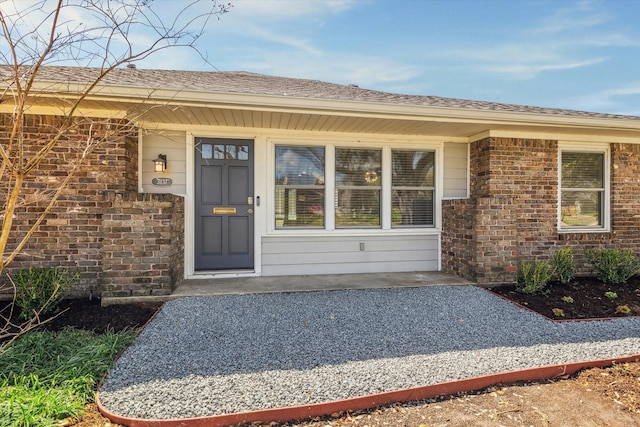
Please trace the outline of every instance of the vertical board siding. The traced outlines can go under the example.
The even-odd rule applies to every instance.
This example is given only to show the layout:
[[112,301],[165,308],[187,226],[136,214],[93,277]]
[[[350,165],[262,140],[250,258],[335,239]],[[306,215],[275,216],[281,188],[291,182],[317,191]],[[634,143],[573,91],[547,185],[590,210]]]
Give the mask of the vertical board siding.
[[444,162],[443,181],[444,185],[443,198],[464,198],[468,197],[468,145],[465,143],[451,143],[449,142],[444,144]]
[[[438,271],[438,235],[408,236],[329,236],[307,237],[271,236],[262,238],[262,274],[266,276],[283,275],[344,274],[354,273],[385,272]],[[362,243],[365,250],[360,250]]]

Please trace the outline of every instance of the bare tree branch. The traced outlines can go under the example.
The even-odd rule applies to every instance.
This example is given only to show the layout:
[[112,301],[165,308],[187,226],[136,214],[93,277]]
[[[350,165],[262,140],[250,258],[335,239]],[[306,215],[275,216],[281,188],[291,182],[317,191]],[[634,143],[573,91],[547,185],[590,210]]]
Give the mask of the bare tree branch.
[[[231,5],[209,0],[195,0],[181,4],[181,10],[167,19],[155,10],[152,0],[44,0],[34,3],[23,3],[18,0],[5,0],[0,6],[0,26],[5,43],[0,43],[0,61],[6,65],[0,66],[0,102],[4,109],[11,102],[12,110],[1,117],[6,130],[0,141],[0,273],[24,251],[28,242],[57,205],[77,175],[99,146],[117,136],[133,132],[137,119],[146,111],[143,104],[133,113],[127,112],[126,118],[116,126],[114,120],[90,118],[84,115],[82,109],[89,97],[95,94],[108,76],[117,68],[141,61],[162,50],[180,48],[196,49],[195,44],[202,36],[211,18],[228,12]],[[84,77],[93,73],[92,77],[77,85],[77,92],[58,96],[47,87],[46,73],[50,65],[70,64],[85,68]],[[41,99],[49,100],[47,106],[60,105],[55,124],[46,133],[46,139],[34,139],[33,131],[25,132],[25,125],[32,119],[29,109]],[[47,163],[64,161],[54,179],[48,181]],[[68,156],[55,154],[59,146],[70,150]],[[34,313],[34,324],[43,323],[39,313]],[[74,135],[75,128],[87,131],[82,135]],[[7,329],[0,326],[0,341]],[[25,227],[24,212],[30,212]],[[142,31],[146,37],[139,43]],[[27,324],[22,330],[28,330],[32,324]],[[14,225],[18,218],[20,227]]]

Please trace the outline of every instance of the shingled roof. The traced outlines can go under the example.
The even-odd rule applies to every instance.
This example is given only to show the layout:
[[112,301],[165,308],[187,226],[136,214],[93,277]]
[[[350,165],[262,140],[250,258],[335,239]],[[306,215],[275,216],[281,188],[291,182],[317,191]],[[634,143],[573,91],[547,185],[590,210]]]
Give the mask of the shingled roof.
[[[241,71],[237,72],[212,72],[150,69],[122,68],[115,69],[104,78],[102,86],[111,86],[156,89],[173,89],[177,90],[216,93],[232,93],[281,97],[358,102],[382,104],[433,107],[475,111],[509,112],[555,116],[629,120],[640,120],[638,116],[621,115],[552,108],[548,108],[431,96],[407,95],[384,92],[361,88],[356,85],[343,85],[314,80],[272,76]],[[40,69],[38,81],[48,82],[85,84],[93,81],[101,70],[94,68],[59,66],[51,66]],[[12,79],[10,68],[4,65],[0,70],[0,80]]]

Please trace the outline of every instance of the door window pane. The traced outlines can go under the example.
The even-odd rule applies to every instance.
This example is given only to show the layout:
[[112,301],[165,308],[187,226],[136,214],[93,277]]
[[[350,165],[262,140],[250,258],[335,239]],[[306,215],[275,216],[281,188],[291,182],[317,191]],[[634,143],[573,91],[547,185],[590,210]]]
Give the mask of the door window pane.
[[316,227],[320,228],[324,226],[325,175],[324,154],[324,148],[318,147],[304,147],[276,146],[275,193],[275,219],[277,228],[296,227]]
[[213,148],[211,144],[202,144],[202,159],[212,159],[213,157],[213,153],[212,148]]
[[218,160],[225,159],[225,145],[215,145],[214,148],[214,156],[213,158]]
[[392,226],[434,226],[435,155],[434,151],[394,150],[392,154]]
[[381,150],[357,149],[338,149],[336,151],[336,177],[335,222],[337,227],[380,227],[380,210],[382,170],[381,165]]

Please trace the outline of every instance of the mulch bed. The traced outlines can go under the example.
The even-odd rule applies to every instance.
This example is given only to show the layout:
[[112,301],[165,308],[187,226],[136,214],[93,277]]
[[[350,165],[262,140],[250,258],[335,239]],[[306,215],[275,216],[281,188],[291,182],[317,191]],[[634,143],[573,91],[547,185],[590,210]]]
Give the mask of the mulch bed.
[[[546,294],[523,294],[517,291],[513,285],[493,287],[489,290],[510,300],[550,318],[558,320],[592,319],[631,316],[640,316],[640,278],[636,277],[631,278],[626,284],[607,285],[594,278],[578,278],[566,285],[555,282],[549,283]],[[627,315],[621,312],[620,306],[627,306],[630,311]],[[616,294],[617,298],[610,298],[605,295],[608,291]],[[565,316],[554,314],[554,309],[561,309]]]
[[[513,285],[496,286],[488,290],[550,318],[559,320],[608,318],[640,315],[640,278],[636,276],[623,285],[606,285],[594,278],[576,278],[571,284],[550,283],[546,294],[523,294],[517,291]],[[160,307],[162,303],[142,303],[114,305],[102,307],[98,298],[91,299],[84,298],[64,300],[60,305],[61,314],[43,326],[44,329],[55,331],[69,326],[81,329],[92,330],[99,333],[109,330],[119,331],[128,327],[139,327],[144,325]],[[619,312],[619,306],[629,306],[630,314],[624,314]],[[562,309],[564,316],[554,315],[553,309]],[[617,298],[609,298],[604,295],[608,292],[617,293]],[[0,302],[0,308],[4,305]]]
[[[97,333],[103,333],[109,329],[116,332],[128,328],[135,328],[143,326],[154,314],[160,307],[162,303],[144,303],[113,305],[104,307],[100,306],[100,299],[79,298],[63,300],[59,305],[58,316],[41,326],[43,330],[58,331],[66,327],[71,327],[93,331]],[[13,318],[14,323],[19,323],[19,311],[15,310]],[[2,301],[0,307],[8,302]]]

